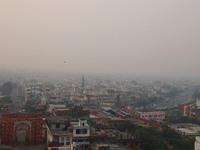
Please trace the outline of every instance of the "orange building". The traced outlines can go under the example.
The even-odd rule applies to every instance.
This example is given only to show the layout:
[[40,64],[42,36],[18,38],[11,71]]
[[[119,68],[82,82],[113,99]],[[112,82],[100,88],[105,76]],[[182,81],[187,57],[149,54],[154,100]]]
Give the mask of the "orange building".
[[42,136],[43,120],[42,114],[26,113],[22,113],[24,114],[3,114],[2,117],[1,127],[2,125],[1,132],[1,143],[4,144],[10,145],[11,144],[16,144],[19,142],[18,135],[19,131],[25,131],[26,134],[23,142],[27,143],[28,144],[42,144],[43,140]]

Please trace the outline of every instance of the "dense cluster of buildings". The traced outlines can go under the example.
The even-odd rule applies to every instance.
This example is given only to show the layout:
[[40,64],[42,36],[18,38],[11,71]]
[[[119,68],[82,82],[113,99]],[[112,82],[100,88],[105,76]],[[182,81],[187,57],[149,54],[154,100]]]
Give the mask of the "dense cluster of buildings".
[[198,96],[196,99],[196,105],[192,105],[180,104],[177,106],[177,109],[182,111],[184,116],[195,118],[198,120],[200,120],[200,99]]
[[[140,126],[147,125],[155,125],[160,128],[162,127],[162,123],[167,118],[166,113],[160,109],[166,107],[166,103],[174,106],[172,99],[173,96],[177,94],[172,91],[176,91],[177,84],[173,84],[164,82],[140,81],[137,82],[133,80],[129,81],[118,81],[114,80],[96,81],[90,81],[90,84],[85,82],[84,75],[80,82],[65,80],[61,82],[51,82],[53,83],[40,82],[33,80],[20,83],[22,89],[20,97],[24,97],[17,109],[13,109],[14,105],[5,104],[2,108],[1,137],[1,143],[9,145],[16,146],[22,142],[30,144],[44,144],[44,147],[50,150],[58,149],[63,150],[123,150],[127,149],[140,150],[140,137],[139,133],[120,132],[119,127],[129,121]],[[183,126],[175,124],[170,127],[178,133],[184,136],[198,136],[200,132],[199,127],[194,125]],[[200,118],[200,100],[197,98],[196,106],[184,105],[177,105],[178,109],[182,110],[185,116]],[[187,82],[181,86],[181,90],[187,90],[191,85]],[[149,107],[140,107],[141,103]],[[15,119],[9,116],[16,115]],[[40,129],[35,129],[37,125]],[[15,92],[12,96],[16,96]],[[10,122],[9,117],[12,121]],[[36,120],[35,122],[31,120]]]
[[[23,87],[24,100],[17,112],[12,111],[6,103],[3,107],[3,115],[8,115],[2,122],[1,134],[4,136],[0,138],[2,144],[12,145],[16,146],[21,143],[36,144],[44,144],[47,149],[51,150],[55,149],[70,150],[114,149],[118,150],[129,149],[129,148],[139,150],[140,148],[140,137],[136,134],[131,134],[120,132],[118,130],[118,126],[125,122],[127,118],[132,117],[129,113],[113,106],[119,105],[119,97],[113,90],[109,90],[100,94],[92,94],[88,95],[83,92],[86,90],[77,89],[75,88],[72,92],[70,88],[62,85],[55,85],[53,88],[49,87],[42,83],[34,81],[34,82],[24,84]],[[40,116],[40,121],[37,121],[37,116]],[[10,116],[14,116],[16,117],[11,119]],[[33,120],[36,120],[34,124]],[[11,126],[7,126],[8,123]],[[12,121],[11,123],[9,117]]]

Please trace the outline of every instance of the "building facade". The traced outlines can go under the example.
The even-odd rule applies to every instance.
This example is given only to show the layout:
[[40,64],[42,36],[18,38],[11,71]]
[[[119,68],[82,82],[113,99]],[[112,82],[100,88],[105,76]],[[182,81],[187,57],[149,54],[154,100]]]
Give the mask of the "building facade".
[[47,131],[47,143],[50,148],[57,146],[61,147],[64,150],[70,149],[72,142],[72,134],[71,130],[70,123],[69,121],[60,116],[49,116],[51,117],[47,117],[46,121]]
[[73,146],[72,144],[73,149],[77,149],[75,148],[78,147],[82,149],[80,150],[85,150],[87,149],[89,144],[90,144],[89,140],[90,132],[90,127],[87,123],[87,120],[82,120],[80,118],[78,123],[72,123],[73,129]]
[[134,114],[132,115],[139,117],[143,119],[150,120],[160,120],[161,121],[165,119],[165,112],[161,111],[152,111],[142,112],[136,111],[131,113]]
[[1,132],[1,143],[9,145],[10,144],[17,144],[19,141],[20,140],[18,134],[19,132],[24,131],[25,134],[24,141],[21,142],[25,142],[28,144],[42,144],[43,142],[43,131],[42,133],[43,125],[43,119],[42,114],[26,113],[22,113],[24,114],[3,114],[2,117],[1,127],[2,125]]

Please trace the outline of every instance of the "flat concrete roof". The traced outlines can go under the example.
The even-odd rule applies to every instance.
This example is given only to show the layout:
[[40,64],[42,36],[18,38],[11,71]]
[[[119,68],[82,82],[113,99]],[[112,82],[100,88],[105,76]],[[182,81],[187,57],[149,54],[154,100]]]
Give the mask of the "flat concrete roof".
[[178,128],[175,130],[183,132],[187,134],[196,134],[196,132],[187,128]]
[[109,145],[110,146],[110,150],[128,150],[128,148],[126,148],[118,144],[114,144],[102,143],[96,143],[96,142],[88,145],[92,146],[90,147],[93,148],[95,150],[96,149],[96,145],[100,145],[104,146],[105,145]]

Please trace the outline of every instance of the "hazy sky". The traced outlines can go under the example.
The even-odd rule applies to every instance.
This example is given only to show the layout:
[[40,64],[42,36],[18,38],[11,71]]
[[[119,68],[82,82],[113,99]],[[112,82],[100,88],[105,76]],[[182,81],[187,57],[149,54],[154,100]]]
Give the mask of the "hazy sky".
[[120,73],[151,75],[190,76],[200,76],[200,0],[0,0],[0,68],[24,68],[36,70],[50,70],[71,72]]

